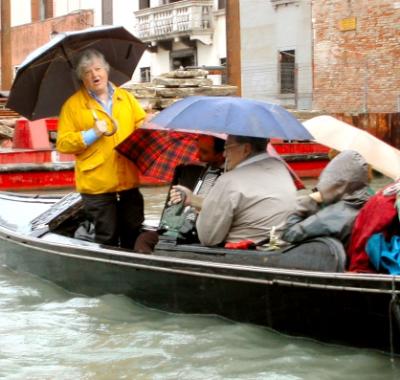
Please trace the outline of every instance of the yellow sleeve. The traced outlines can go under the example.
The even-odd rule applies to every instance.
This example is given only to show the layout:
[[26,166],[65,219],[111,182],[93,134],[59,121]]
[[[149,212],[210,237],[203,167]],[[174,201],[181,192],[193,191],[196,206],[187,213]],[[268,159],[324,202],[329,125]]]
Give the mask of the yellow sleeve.
[[135,124],[134,129],[136,129],[140,126],[147,115],[146,113],[139,102],[132,94],[128,92],[132,107],[135,119]]
[[73,111],[70,102],[67,102],[62,108],[58,123],[58,128],[56,145],[56,149],[61,153],[74,154],[78,154],[82,152],[86,149],[86,145],[84,142],[82,134],[77,125],[78,121],[77,116]]

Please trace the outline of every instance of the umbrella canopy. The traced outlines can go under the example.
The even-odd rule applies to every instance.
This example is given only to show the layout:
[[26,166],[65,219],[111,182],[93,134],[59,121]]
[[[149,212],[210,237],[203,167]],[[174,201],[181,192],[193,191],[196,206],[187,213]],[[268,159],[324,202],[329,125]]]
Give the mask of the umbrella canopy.
[[[196,161],[198,161],[198,149],[197,140],[199,135],[194,133],[168,130],[169,129],[154,129],[147,125],[136,130],[126,139],[116,147],[117,151],[135,163],[142,175],[156,178],[168,182],[172,180],[176,166],[180,164]],[[272,156],[277,158],[282,161],[289,171],[298,190],[306,188],[299,177],[284,160],[270,143],[267,145],[267,152]],[[213,133],[204,133],[222,139],[226,139],[226,135]]]
[[348,149],[356,151],[361,154],[370,165],[376,170],[393,179],[400,178],[400,151],[365,131],[330,116],[318,116],[304,122],[303,124],[314,137],[317,142],[339,151]]
[[286,140],[308,140],[314,138],[296,118],[281,106],[260,101],[235,97],[225,97],[191,96],[176,102],[156,115],[150,122],[153,127],[161,127],[170,129],[201,133],[222,133],[245,136],[270,138],[274,137]]
[[172,180],[174,172],[176,166],[180,164],[198,160],[197,153],[197,134],[155,129],[139,128],[133,132],[130,136],[117,146],[118,152],[133,161],[142,175],[157,178],[168,182]]
[[91,47],[101,52],[110,65],[110,79],[114,84],[119,85],[131,79],[133,72],[147,46],[121,26],[105,26],[90,28],[80,31],[61,33],[57,35],[49,42],[31,53],[20,66],[11,89],[7,106],[30,120],[34,120],[47,117],[58,116],[63,102],[81,86],[74,72],[76,61],[80,52]]

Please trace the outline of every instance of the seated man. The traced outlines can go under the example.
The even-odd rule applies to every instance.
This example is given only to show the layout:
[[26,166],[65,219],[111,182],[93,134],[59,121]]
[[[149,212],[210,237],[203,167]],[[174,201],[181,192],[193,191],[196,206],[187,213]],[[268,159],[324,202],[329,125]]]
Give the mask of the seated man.
[[226,168],[228,172],[220,176],[211,190],[204,198],[195,195],[188,189],[182,186],[174,186],[171,191],[171,202],[176,203],[182,201],[182,193],[185,193],[185,204],[194,206],[199,210],[199,214],[196,225],[200,241],[203,245],[214,246],[229,242],[234,243],[247,240],[257,243],[268,237],[272,228],[278,231],[285,224],[288,214],[295,208],[296,196],[296,189],[291,176],[284,164],[280,160],[270,156],[266,153],[267,139],[250,137],[229,135],[225,145]]
[[225,159],[223,155],[225,142],[223,139],[208,135],[199,135],[197,142],[198,153],[197,151],[198,160],[205,165],[199,165],[199,162],[178,165],[175,170],[174,177],[172,181],[172,185],[178,184],[187,187],[192,190],[194,190],[200,179],[208,169],[216,170],[223,169]]

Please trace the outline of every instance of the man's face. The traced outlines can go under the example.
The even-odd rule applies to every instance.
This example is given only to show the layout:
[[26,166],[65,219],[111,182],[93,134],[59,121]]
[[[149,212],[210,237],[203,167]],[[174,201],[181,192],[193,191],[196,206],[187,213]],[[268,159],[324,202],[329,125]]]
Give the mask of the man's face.
[[218,167],[222,164],[224,160],[222,152],[215,152],[214,143],[214,138],[210,136],[199,136],[198,141],[198,156],[199,160],[212,166]]
[[91,64],[87,66],[83,72],[82,76],[82,80],[85,87],[87,89],[94,92],[97,96],[107,92],[108,80],[108,74],[101,60],[97,58],[94,58]]
[[226,160],[226,170],[228,171],[234,169],[237,165],[248,157],[249,153],[249,144],[245,143],[238,143],[233,136],[228,136],[225,145],[224,155]]

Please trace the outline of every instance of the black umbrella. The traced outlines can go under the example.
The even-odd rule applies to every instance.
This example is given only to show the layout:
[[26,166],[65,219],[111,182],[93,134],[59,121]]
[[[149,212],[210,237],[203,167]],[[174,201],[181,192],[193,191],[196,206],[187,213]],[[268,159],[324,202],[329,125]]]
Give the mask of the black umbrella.
[[19,68],[11,89],[7,106],[30,120],[34,120],[47,117],[57,116],[64,101],[78,89],[80,85],[74,70],[76,62],[80,52],[91,47],[103,53],[110,66],[110,79],[114,84],[119,85],[130,80],[135,68],[147,46],[124,28],[119,26],[92,27],[81,31],[61,33],[48,43],[37,49],[28,56]]

